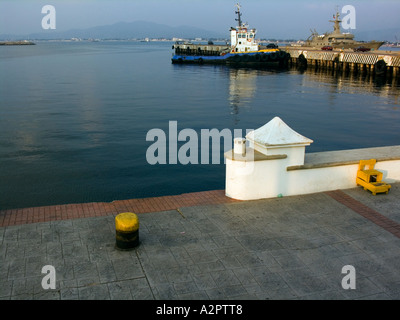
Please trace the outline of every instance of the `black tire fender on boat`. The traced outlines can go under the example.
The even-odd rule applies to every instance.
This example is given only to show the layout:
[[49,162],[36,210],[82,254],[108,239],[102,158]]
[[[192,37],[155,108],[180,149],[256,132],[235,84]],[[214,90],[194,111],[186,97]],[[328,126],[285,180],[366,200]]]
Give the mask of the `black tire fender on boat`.
[[248,62],[250,59],[249,55],[247,54],[245,54],[241,56],[241,61],[244,62]]
[[272,60],[276,60],[277,56],[277,53],[275,52],[273,52],[269,54],[270,59]]
[[199,64],[203,64],[204,62],[205,61],[201,58],[200,58],[197,60]]
[[233,57],[233,59],[235,62],[239,62],[241,60],[241,56],[239,54],[235,54]]
[[256,62],[260,62],[261,60],[261,55],[260,54],[256,54],[255,53],[254,58]]
[[279,51],[278,56],[280,59],[285,59],[287,55],[285,51]]
[[261,61],[266,62],[269,60],[269,54],[263,53],[261,56]]

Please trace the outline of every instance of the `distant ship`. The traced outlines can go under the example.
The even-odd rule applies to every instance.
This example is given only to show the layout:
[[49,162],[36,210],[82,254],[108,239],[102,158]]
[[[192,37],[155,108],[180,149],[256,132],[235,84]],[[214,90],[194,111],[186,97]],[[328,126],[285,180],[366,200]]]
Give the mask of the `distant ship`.
[[290,57],[290,54],[281,50],[274,45],[273,48],[261,46],[255,38],[257,29],[249,28],[247,24],[243,23],[241,19],[240,4],[236,4],[237,12],[236,10],[238,25],[236,28],[231,27],[230,32],[230,45],[216,45],[210,42],[206,45],[183,42],[176,42],[172,47],[175,51],[172,59],[172,63],[224,64],[233,65],[263,65],[282,66],[286,65]]
[[372,41],[368,42],[358,41],[354,40],[354,35],[350,33],[341,33],[340,23],[343,21],[339,19],[340,14],[338,12],[332,17],[336,20],[328,20],[334,23],[334,31],[331,33],[327,33],[320,35],[314,30],[309,38],[305,42],[302,46],[309,47],[314,47],[318,48],[326,46],[330,46],[337,49],[354,49],[358,47],[362,47],[371,49],[376,50],[380,48],[384,43],[379,41]]

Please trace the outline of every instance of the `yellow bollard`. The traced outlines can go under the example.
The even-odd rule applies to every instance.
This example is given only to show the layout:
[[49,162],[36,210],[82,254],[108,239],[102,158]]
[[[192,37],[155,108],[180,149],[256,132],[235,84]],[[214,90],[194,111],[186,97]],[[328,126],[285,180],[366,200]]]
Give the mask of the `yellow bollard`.
[[118,214],[115,218],[116,236],[116,248],[123,250],[128,250],[133,248],[139,245],[139,220],[136,214],[128,212]]

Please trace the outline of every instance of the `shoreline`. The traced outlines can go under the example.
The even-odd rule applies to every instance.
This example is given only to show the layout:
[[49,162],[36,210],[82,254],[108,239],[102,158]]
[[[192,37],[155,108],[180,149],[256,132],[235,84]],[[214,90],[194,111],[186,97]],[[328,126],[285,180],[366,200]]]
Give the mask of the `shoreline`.
[[29,224],[49,221],[74,219],[112,215],[116,215],[122,212],[133,212],[137,214],[162,211],[177,210],[179,213],[179,208],[184,207],[241,202],[240,200],[231,199],[225,195],[225,190],[213,190],[209,191],[204,191],[168,196],[153,197],[121,200],[115,200],[111,202],[95,202],[53,205],[45,206],[22,208],[8,209],[0,210],[0,227],[5,227],[14,225]]
[[4,41],[0,42],[0,45],[5,45],[3,46],[12,45],[35,45],[35,43],[30,41],[24,40],[22,41]]

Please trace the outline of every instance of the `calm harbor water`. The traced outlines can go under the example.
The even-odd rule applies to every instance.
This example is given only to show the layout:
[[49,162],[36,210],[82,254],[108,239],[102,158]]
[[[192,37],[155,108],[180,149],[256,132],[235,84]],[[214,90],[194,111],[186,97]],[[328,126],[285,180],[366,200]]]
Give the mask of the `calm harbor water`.
[[171,42],[110,42],[40,42],[35,46],[13,46],[0,48],[0,209],[148,197],[225,188],[225,168],[221,151],[221,164],[198,165],[149,165],[146,160],[146,151],[153,142],[146,141],[146,133],[153,128],[163,129],[168,136],[169,121],[177,121],[178,131],[189,127],[199,133],[201,129],[243,129],[257,129],[277,115],[297,132],[315,141],[306,151],[311,152],[392,145],[400,145],[400,85],[392,81],[358,76],[336,76],[323,72],[289,70],[275,71],[230,68],[222,66],[171,65]]

